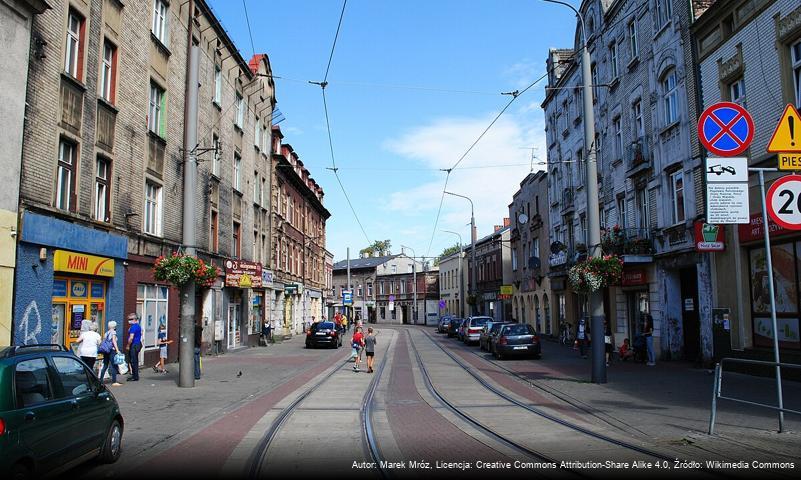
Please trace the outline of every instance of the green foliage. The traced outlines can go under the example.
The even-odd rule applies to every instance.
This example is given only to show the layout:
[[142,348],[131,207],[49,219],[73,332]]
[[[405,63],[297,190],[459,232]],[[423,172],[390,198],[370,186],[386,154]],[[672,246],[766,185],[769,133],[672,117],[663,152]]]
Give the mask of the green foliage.
[[391,254],[391,239],[385,239],[387,240],[379,241],[377,240],[367,247],[364,248],[359,251],[360,257],[385,256]]
[[209,287],[215,282],[220,273],[220,269],[212,264],[206,264],[203,260],[193,256],[184,255],[176,252],[169,256],[159,256],[154,263],[153,271],[155,280],[168,282],[176,287],[180,287],[193,280],[200,286]]

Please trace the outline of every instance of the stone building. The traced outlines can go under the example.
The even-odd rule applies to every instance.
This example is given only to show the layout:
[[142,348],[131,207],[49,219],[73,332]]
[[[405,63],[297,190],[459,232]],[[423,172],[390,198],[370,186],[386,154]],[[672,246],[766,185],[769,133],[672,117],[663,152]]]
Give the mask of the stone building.
[[448,256],[441,258],[439,262],[439,298],[445,302],[445,307],[440,309],[441,315],[450,315],[462,318],[469,313],[469,307],[465,301],[469,279],[467,276],[467,267],[465,258],[469,253],[469,248],[463,248]]
[[409,272],[390,274],[384,274],[377,277],[376,312],[376,323],[436,325],[439,318],[440,310],[438,304],[440,298],[439,269],[425,271]]
[[[654,320],[657,354],[664,358],[682,357],[694,360],[711,359],[711,283],[708,256],[696,253],[693,238],[694,225],[704,215],[702,162],[694,141],[697,113],[689,26],[691,19],[690,2],[676,0],[583,0],[580,10],[586,25],[590,51],[596,136],[592,147],[597,156],[600,218],[606,251],[620,254],[625,262],[622,285],[606,289],[603,307],[616,335],[621,338],[638,336],[644,315],[650,315]],[[554,291],[554,310],[558,320],[574,325],[577,317],[587,313],[586,297],[572,293],[563,273],[586,254],[586,176],[581,95],[582,80],[579,50],[583,45],[581,27],[577,27],[573,50],[552,50],[549,56],[549,90],[543,106],[546,111],[552,233],[551,286]]]
[[475,244],[475,267],[469,253],[467,259],[468,276],[472,275],[472,269],[476,267],[476,286],[472,298],[467,300],[471,305],[471,315],[480,315],[493,317],[497,320],[512,321],[512,294],[502,292],[502,286],[510,286],[512,282],[512,260],[510,240],[510,233],[511,229],[509,218],[504,218],[504,225],[495,226],[493,233],[477,240]]
[[558,332],[558,325],[553,325],[550,313],[550,300],[552,296],[547,258],[550,250],[548,200],[548,175],[546,171],[539,171],[528,175],[520,184],[520,188],[514,193],[512,202],[509,206],[512,280],[513,289],[512,316],[522,323],[528,323],[534,326],[538,332],[548,335]]
[[16,247],[21,159],[24,121],[26,108],[25,104],[29,59],[41,54],[38,50],[41,44],[32,38],[32,26],[33,18],[49,9],[50,5],[45,0],[2,0],[0,4],[0,29],[3,33],[4,59],[4,68],[0,70],[0,116],[3,120],[3,127],[0,131],[0,171],[4,172],[3,188],[0,192],[0,286],[0,334],[0,347],[11,345],[12,337],[13,288],[16,258]]
[[[15,342],[72,343],[82,318],[96,318],[103,331],[108,320],[117,320],[119,334],[128,330],[123,321],[127,312],[138,312],[144,332],[142,356],[150,363],[157,356],[156,331],[164,323],[171,338],[178,337],[178,290],[154,279],[151,267],[158,256],[171,254],[182,249],[182,208],[184,164],[184,114],[190,21],[193,41],[200,49],[197,147],[198,179],[194,202],[199,210],[196,228],[198,256],[224,269],[241,260],[261,267],[269,248],[264,240],[250,246],[245,231],[266,237],[269,195],[259,195],[269,181],[271,120],[275,99],[267,55],[257,55],[247,64],[204,0],[197,0],[194,13],[189,11],[189,4],[159,0],[117,1],[53,0],[49,11],[33,19],[32,32],[43,50],[30,63],[20,189],[21,229],[17,251],[17,296],[15,304]],[[255,343],[264,311],[258,301],[260,284],[228,286],[222,276],[213,288],[198,288],[196,302],[197,322],[203,325],[203,346],[219,351]],[[170,359],[177,357],[176,348],[170,350]]]
[[[716,2],[706,10],[706,5],[696,5],[696,20],[693,25],[693,45],[696,50],[703,108],[723,100],[735,102],[745,107],[753,118],[755,129],[752,145],[745,153],[751,167],[778,167],[777,155],[765,150],[787,103],[801,108],[801,4],[792,0],[737,0]],[[722,330],[724,341],[715,344],[715,356],[727,355],[729,336],[731,349],[744,350],[746,355],[772,360],[773,341],[764,246],[764,232],[758,175],[753,172],[750,177],[750,224],[726,226],[725,252],[711,254],[715,274],[711,300],[714,306],[729,314],[731,330]],[[795,362],[801,349],[799,330],[799,259],[801,255],[801,236],[795,231],[786,229],[770,220],[769,225],[775,279],[779,345],[783,361]],[[765,176],[767,189],[780,174],[767,172]]]

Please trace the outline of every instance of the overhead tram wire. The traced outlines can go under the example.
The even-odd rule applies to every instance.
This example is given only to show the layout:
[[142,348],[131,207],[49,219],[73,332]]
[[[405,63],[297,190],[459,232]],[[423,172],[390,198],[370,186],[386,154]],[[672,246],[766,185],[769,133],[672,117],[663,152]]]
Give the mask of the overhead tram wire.
[[251,27],[247,8],[246,4],[246,0],[242,0],[243,7],[247,26],[251,45],[252,49],[252,56],[255,56],[255,45],[253,39]]
[[325,74],[324,78],[323,83],[326,84],[335,49],[343,18],[347,2],[347,0],[344,0],[337,28],[329,57],[328,63]]
[[451,168],[447,169],[441,169],[447,174],[441,197],[440,204],[437,213],[434,226],[426,255],[430,255],[430,251],[438,226],[438,221],[440,217],[445,193],[450,175],[459,165],[497,121],[515,101],[519,97],[548,76],[548,72],[547,72],[535,80],[521,91],[516,90],[512,92],[504,93],[513,96],[509,101],[465,152]]

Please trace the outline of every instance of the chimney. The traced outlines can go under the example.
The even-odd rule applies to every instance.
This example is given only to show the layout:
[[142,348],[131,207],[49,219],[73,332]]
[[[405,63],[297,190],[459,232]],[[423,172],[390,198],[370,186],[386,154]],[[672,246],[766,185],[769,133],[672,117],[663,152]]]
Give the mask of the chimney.
[[500,225],[494,225],[494,233],[496,233],[504,227]]
[[505,217],[503,220],[503,227],[509,227],[511,224],[510,219],[509,217]]

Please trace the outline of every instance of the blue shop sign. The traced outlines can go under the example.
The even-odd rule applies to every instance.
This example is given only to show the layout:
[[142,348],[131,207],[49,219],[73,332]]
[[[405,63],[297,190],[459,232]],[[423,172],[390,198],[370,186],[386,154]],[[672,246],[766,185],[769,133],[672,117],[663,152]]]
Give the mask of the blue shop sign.
[[67,297],[67,280],[54,280],[53,285],[53,292],[52,297]]

